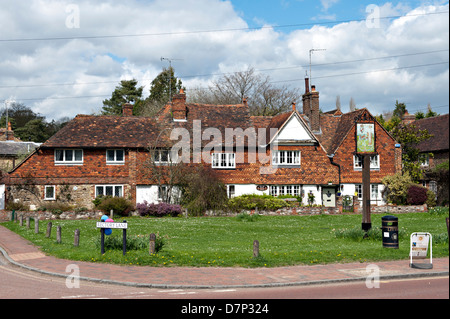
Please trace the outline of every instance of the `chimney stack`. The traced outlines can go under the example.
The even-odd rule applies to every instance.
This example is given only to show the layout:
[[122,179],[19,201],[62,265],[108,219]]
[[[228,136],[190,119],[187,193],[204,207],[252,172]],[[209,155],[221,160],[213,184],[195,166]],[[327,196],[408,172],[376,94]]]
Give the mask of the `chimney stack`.
[[171,108],[174,122],[175,121],[186,121],[187,119],[186,97],[186,94],[185,94],[183,89],[180,89],[180,90],[179,94],[174,95],[172,99],[172,108]]
[[132,116],[133,110],[133,105],[129,103],[125,103],[123,106],[123,116]]
[[313,132],[320,132],[320,123],[319,100],[319,92],[316,92],[315,85],[311,85],[311,93],[309,90],[309,79],[305,77],[305,93],[302,97],[303,103],[303,113],[307,116],[309,120],[310,128]]

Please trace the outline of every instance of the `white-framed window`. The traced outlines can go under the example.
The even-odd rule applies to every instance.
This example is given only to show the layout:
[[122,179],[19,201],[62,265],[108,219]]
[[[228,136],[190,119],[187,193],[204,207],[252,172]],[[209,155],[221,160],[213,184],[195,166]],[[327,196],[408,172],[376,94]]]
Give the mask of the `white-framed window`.
[[377,200],[378,198],[378,191],[379,189],[378,184],[372,184],[370,185],[371,187],[371,199],[373,200]]
[[176,154],[175,154],[169,149],[157,149],[153,151],[153,159],[156,165],[157,164],[169,164],[173,162],[176,162]]
[[[379,159],[379,155],[371,155],[370,158],[370,169],[378,169],[380,168]],[[354,161],[354,169],[357,170],[361,170],[363,165],[361,156],[354,155],[353,157]]]
[[81,149],[56,149],[55,152],[55,164],[66,164],[64,165],[73,164],[83,164],[83,150]]
[[300,151],[274,151],[272,155],[272,164],[275,165],[300,165]]
[[355,187],[355,195],[357,195],[358,199],[361,200],[362,200],[362,184],[356,184]]
[[96,185],[95,188],[95,195],[96,197],[101,196],[123,197],[123,185]]
[[269,189],[269,194],[272,196],[278,196],[287,195],[300,196],[300,194],[301,190],[300,185],[271,185]]
[[218,168],[233,169],[236,167],[235,162],[235,154],[233,153],[213,153],[211,158],[212,168]]
[[55,200],[56,198],[56,190],[54,185],[46,185],[44,188],[44,200]]
[[110,149],[106,150],[106,163],[109,164],[124,164],[125,162],[125,151],[122,149]]
[[231,198],[233,198],[235,195],[235,185],[228,185],[227,188],[228,197]]

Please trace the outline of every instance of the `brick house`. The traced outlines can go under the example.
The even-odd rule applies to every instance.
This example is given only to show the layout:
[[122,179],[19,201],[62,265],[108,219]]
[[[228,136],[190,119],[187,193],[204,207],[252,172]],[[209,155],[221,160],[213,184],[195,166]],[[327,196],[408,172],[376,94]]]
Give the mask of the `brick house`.
[[436,174],[433,171],[436,167],[438,165],[449,161],[449,114],[448,114],[417,120],[410,122],[415,125],[417,129],[423,130],[427,130],[432,137],[419,143],[417,147],[420,151],[422,164],[421,165],[424,171],[424,177],[421,181],[422,185],[433,191],[437,196],[438,205],[448,203],[448,191],[449,187],[448,182],[448,178],[438,182]]
[[[314,194],[316,204],[335,207],[336,193],[361,196],[362,190],[361,160],[355,154],[355,136],[356,120],[363,118],[373,119],[367,108],[344,114],[338,110],[325,113],[319,112],[319,94],[313,86],[311,91],[306,78],[302,113],[293,102],[291,111],[273,117],[251,116],[246,100],[237,105],[214,105],[186,103],[186,94],[181,91],[153,118],[132,116],[132,105],[125,103],[122,116],[96,116],[78,115],[10,172],[6,180],[8,201],[19,201],[36,208],[45,201],[62,201],[91,209],[93,199],[99,195],[123,196],[134,203],[158,201],[164,191],[164,186],[158,185],[145,167],[151,157],[153,165],[168,166],[176,156],[182,163],[210,165],[227,187],[229,197],[244,194],[303,195],[303,204],[307,203],[308,194]],[[394,139],[375,121],[377,141],[377,154],[371,159],[371,196],[374,204],[383,204],[381,178],[401,169],[401,149],[397,148]],[[178,146],[176,153],[169,152]]]

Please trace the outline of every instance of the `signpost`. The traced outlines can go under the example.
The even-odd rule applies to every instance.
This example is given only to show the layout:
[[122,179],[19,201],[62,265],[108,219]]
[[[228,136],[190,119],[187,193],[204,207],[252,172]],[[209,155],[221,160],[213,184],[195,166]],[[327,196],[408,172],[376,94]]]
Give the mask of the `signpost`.
[[355,121],[356,123],[355,133],[356,149],[355,156],[359,156],[362,160],[362,206],[363,210],[362,215],[362,229],[367,232],[371,227],[370,204],[370,158],[372,155],[376,155],[376,143],[375,124],[375,120],[371,115],[365,112]]
[[[429,269],[433,268],[432,261],[432,237],[430,233],[426,232],[419,232],[415,233],[412,233],[410,237],[410,267],[413,268],[425,269]],[[430,263],[420,263],[422,264],[413,263],[413,259],[426,259],[428,254],[428,247],[430,247]]]
[[105,254],[104,245],[104,241],[105,229],[123,229],[123,255],[127,254],[126,253],[126,237],[127,223],[125,220],[121,223],[109,222],[97,222],[96,225],[97,228],[100,228],[101,234],[101,254]]

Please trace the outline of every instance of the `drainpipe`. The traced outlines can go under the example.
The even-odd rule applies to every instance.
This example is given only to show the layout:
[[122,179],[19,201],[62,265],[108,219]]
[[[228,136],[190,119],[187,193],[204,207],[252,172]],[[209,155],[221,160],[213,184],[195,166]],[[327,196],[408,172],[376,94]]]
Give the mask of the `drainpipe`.
[[330,160],[331,164],[338,167],[339,178],[338,191],[339,192],[341,192],[341,166],[333,161],[334,155],[336,154],[330,154],[332,155],[327,155]]

